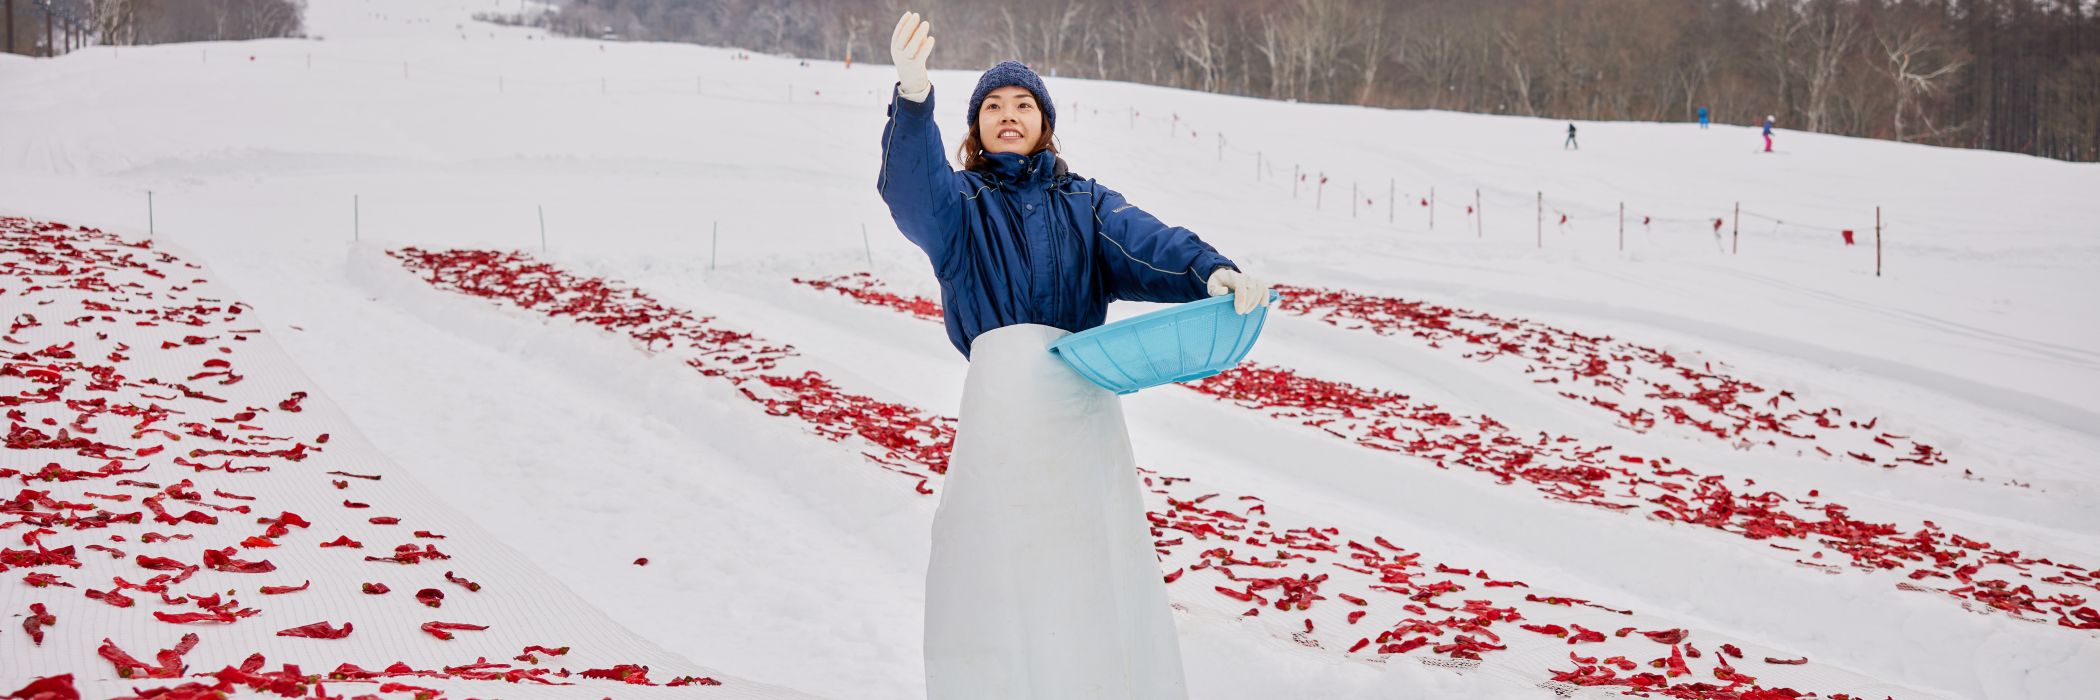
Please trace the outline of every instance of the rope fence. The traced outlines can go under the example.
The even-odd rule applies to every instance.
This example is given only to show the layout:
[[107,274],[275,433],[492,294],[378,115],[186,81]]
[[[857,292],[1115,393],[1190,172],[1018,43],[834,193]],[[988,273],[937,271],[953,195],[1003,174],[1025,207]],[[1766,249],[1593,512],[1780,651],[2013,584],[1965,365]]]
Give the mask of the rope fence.
[[[1773,224],[1764,234],[1771,238],[1788,229],[1816,233],[1842,248],[1856,245],[1869,223],[1842,226],[1743,210],[1738,202],[1727,212],[1710,217],[1684,216],[1681,210],[1663,214],[1664,209],[1645,207],[1621,200],[1606,209],[1579,202],[1556,201],[1542,191],[1533,191],[1531,197],[1536,220],[1535,247],[1544,248],[1546,228],[1550,223],[1559,234],[1580,234],[1589,222],[1614,225],[1618,250],[1625,251],[1625,228],[1637,224],[1644,234],[1652,234],[1657,225],[1711,232],[1720,253],[1739,255],[1742,216]],[[1490,186],[1473,189],[1471,204],[1436,197],[1436,187],[1424,186],[1423,191],[1399,189],[1397,177],[1388,177],[1384,193],[1358,179],[1349,179],[1351,219],[1378,214],[1382,205],[1388,225],[1398,225],[1401,207],[1419,208],[1426,231],[1435,232],[1437,212],[1459,213],[1476,237],[1485,238],[1484,217],[1486,195],[1494,194],[1501,206],[1522,195],[1518,191]],[[1293,200],[1311,197],[1316,211],[1322,211],[1331,197],[1326,187],[1339,184],[1340,178],[1323,169],[1292,162],[1290,176]],[[1258,183],[1282,176],[1276,150],[1241,147],[1221,131],[1214,134],[1217,162],[1224,163],[1227,152],[1253,159]],[[1131,130],[1137,130],[1141,121],[1164,122],[1171,138],[1199,138],[1203,132],[1195,121],[1171,111],[1165,120],[1134,107],[1125,107]],[[1888,229],[1879,206],[1874,206],[1875,276],[1883,276],[1882,238]]]

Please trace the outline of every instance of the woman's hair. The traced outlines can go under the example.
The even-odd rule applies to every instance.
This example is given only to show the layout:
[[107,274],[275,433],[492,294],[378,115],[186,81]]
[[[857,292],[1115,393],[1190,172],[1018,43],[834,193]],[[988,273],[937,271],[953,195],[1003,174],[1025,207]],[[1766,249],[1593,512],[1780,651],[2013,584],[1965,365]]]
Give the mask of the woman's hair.
[[[980,170],[990,167],[990,161],[985,155],[978,131],[982,128],[982,122],[978,122],[969,132],[957,151],[957,155],[965,170]],[[1046,150],[1055,153],[1059,152],[1055,139],[1055,126],[1045,119],[1035,148],[1030,155]]]

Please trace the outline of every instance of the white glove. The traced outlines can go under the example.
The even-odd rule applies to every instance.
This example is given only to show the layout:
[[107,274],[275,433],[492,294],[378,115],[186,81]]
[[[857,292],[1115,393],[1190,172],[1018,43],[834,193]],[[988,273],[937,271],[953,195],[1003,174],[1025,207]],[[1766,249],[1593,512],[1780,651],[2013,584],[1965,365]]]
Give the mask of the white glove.
[[935,44],[935,38],[930,34],[931,22],[922,22],[918,13],[908,12],[902,15],[893,33],[891,44],[892,59],[899,76],[898,92],[901,97],[917,102],[924,101],[932,88],[927,68],[927,60]]
[[1220,296],[1231,292],[1234,296],[1234,306],[1237,313],[1244,315],[1259,307],[1265,306],[1269,303],[1270,288],[1268,284],[1258,279],[1227,267],[1220,267],[1215,270],[1208,279],[1208,293],[1213,296]]

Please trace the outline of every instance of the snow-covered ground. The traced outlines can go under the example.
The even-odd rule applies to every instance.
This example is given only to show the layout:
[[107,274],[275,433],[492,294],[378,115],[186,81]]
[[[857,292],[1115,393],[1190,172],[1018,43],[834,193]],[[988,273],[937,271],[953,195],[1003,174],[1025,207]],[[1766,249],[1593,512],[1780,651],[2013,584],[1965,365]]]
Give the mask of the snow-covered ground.
[[[154,234],[253,307],[262,329],[377,448],[457,513],[647,643],[738,678],[830,697],[918,696],[922,577],[933,498],[714,381],[602,331],[430,289],[384,252],[402,246],[518,249],[799,350],[794,362],[860,394],[953,416],[965,366],[937,326],[797,285],[792,279],[871,271],[895,291],[936,297],[925,259],[896,233],[873,187],[890,70],[686,46],[566,40],[467,19],[514,3],[443,0],[311,0],[311,39],[89,50],[47,61],[0,55],[0,213],[102,227],[132,240]],[[1192,228],[1250,271],[1292,284],[1435,302],[1665,349],[1944,450],[1947,464],[1886,467],[1730,443],[1668,425],[1639,434],[1501,364],[1472,361],[1457,350],[1277,314],[1251,360],[1495,418],[1517,435],[1562,434],[1795,496],[1814,490],[1864,520],[1939,527],[2035,558],[2100,567],[2100,166],[1787,132],[1772,155],[1746,125],[1583,123],[1580,152],[1560,150],[1565,123],[1537,119],[1289,104],[1131,85],[1050,78],[1065,158],[1167,221]],[[1869,688],[1900,697],[2068,698],[2100,685],[2100,643],[2091,631],[1972,612],[1947,595],[1898,591],[1903,572],[1821,571],[1732,534],[1568,504],[1416,457],[1360,448],[1310,428],[1183,390],[1158,389],[1126,400],[1140,463],[1226,492],[1260,494],[1272,509],[1569,596],[1593,600],[1779,655],[1812,659],[1798,687]],[[1534,676],[1454,673],[1293,644],[1270,628],[1203,611],[1206,582],[1179,619],[1196,697],[1547,696]],[[937,115],[953,145],[974,71],[935,71]],[[57,671],[109,675],[71,651],[60,666],[5,669],[8,682]],[[9,576],[0,604],[12,616],[47,595]],[[52,629],[89,649],[112,630],[68,629]],[[1559,649],[1510,669],[1571,668]],[[1882,208],[1885,274],[1875,276],[1875,207]],[[1769,681],[1792,668],[1737,664]]]

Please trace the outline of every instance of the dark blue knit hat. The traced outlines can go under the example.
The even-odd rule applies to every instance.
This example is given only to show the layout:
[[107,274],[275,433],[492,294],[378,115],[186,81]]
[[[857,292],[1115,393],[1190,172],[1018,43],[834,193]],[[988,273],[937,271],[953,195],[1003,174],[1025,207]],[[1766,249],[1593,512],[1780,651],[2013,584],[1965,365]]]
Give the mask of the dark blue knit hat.
[[1019,61],[1007,60],[994,66],[983,74],[970,99],[966,116],[968,125],[974,129],[982,101],[992,90],[1008,86],[1019,86],[1032,92],[1038,105],[1043,112],[1047,125],[1054,128],[1056,113],[1044,83],[1037,73]]

